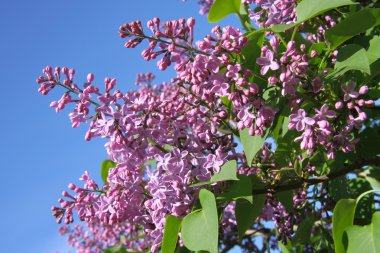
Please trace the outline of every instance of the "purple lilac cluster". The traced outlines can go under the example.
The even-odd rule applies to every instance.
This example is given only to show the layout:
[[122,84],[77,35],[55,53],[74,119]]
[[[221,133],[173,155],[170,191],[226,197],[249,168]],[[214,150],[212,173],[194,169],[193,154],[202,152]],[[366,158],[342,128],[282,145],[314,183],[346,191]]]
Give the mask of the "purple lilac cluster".
[[339,126],[333,124],[337,114],[334,110],[329,108],[328,104],[323,104],[320,109],[315,109],[315,113],[312,117],[308,117],[304,109],[297,109],[294,106],[292,114],[289,117],[290,121],[288,126],[290,130],[295,130],[303,133],[294,140],[297,142],[301,142],[300,147],[311,155],[318,144],[327,149],[328,159],[334,159],[336,151],[341,150],[344,152],[350,152],[354,150],[358,139],[353,136],[353,132],[361,129],[363,122],[367,119],[367,115],[361,108],[374,106],[374,100],[369,100],[359,99],[361,95],[365,95],[368,91],[368,87],[365,85],[360,87],[359,91],[355,91],[356,84],[353,81],[346,84],[342,84],[341,88],[343,92],[343,101],[337,101],[334,108],[342,114],[342,110],[346,110],[345,114],[347,114],[346,123]]
[[[135,40],[139,43],[144,39],[149,39],[149,48],[144,50],[142,54],[145,60],[155,59],[158,55],[163,54],[163,58],[156,63],[161,71],[175,62],[174,68],[178,76],[172,81],[190,92],[190,97],[198,98],[203,113],[209,113],[215,115],[212,119],[212,132],[215,133],[218,119],[227,117],[227,109],[220,98],[227,97],[233,105],[232,113],[237,115],[236,127],[240,130],[248,128],[251,135],[262,135],[273,121],[277,110],[268,106],[258,95],[259,91],[257,84],[247,81],[252,75],[251,71],[242,68],[240,64],[236,63],[236,58],[232,53],[238,54],[247,44],[248,40],[240,31],[229,26],[222,28],[217,26],[212,29],[212,35],[208,35],[202,40],[193,45],[193,32],[194,20],[189,18],[186,23],[184,20],[165,22],[162,29],[158,28],[160,23],[158,19],[148,20],[148,26],[154,35],[150,36],[145,34],[139,22],[134,22],[120,26],[120,34],[121,38],[132,37],[126,44],[126,48],[135,45]],[[174,26],[177,30],[168,29],[173,23],[180,24]],[[159,42],[160,51],[154,51]]]
[[255,8],[259,5],[259,10],[255,11],[257,9],[249,9],[250,18],[258,25],[261,27],[268,27],[272,25],[293,23],[296,22],[296,9],[297,0],[242,0],[242,4],[251,5]]
[[[216,133],[215,129],[220,123],[220,118],[212,118],[206,107],[202,109],[197,106],[199,99],[194,96],[187,96],[186,88],[174,84],[151,85],[153,76],[150,74],[138,76],[139,91],[124,93],[115,89],[116,79],[106,78],[104,82],[104,94],[93,85],[94,75],[89,74],[83,88],[79,88],[74,79],[75,70],[66,68],[57,68],[53,71],[50,66],[43,70],[44,76],[39,77],[37,82],[41,85],[39,90],[43,95],[58,85],[68,90],[59,101],[52,102],[51,106],[60,111],[69,103],[75,104],[73,112],[69,114],[73,127],[77,127],[83,122],[91,122],[85,138],[89,140],[97,136],[109,139],[105,145],[110,159],[117,162],[117,166],[109,171],[108,184],[99,188],[86,172],[81,179],[87,182],[82,188],[70,183],[69,187],[75,194],[63,193],[65,199],[59,199],[61,207],[53,207],[53,214],[60,223],[64,217],[66,225],[73,222],[73,210],[78,213],[79,219],[100,229],[117,224],[133,224],[141,228],[146,236],[145,244],[151,245],[154,251],[158,250],[161,241],[165,217],[169,213],[182,217],[189,212],[198,191],[188,186],[192,182],[209,180],[212,174],[218,172],[222,164],[227,161],[228,152],[234,149],[230,135]],[[146,164],[150,159],[156,159],[158,168],[152,172]],[[169,152],[162,147],[166,145],[177,147]],[[94,230],[90,230],[94,238],[100,235]],[[207,117],[199,117],[200,113]],[[92,248],[92,244],[85,244]]]

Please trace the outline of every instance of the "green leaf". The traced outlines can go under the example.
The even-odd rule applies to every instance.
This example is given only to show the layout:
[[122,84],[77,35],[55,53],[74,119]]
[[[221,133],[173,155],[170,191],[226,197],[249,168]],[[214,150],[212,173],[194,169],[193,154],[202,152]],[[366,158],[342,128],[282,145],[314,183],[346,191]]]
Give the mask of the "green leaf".
[[287,190],[289,191],[284,191],[276,193],[275,195],[278,200],[282,203],[288,212],[292,212],[294,210],[293,199],[293,191],[291,190]]
[[371,158],[376,155],[380,154],[380,144],[379,146],[380,140],[380,134],[378,133],[378,129],[367,127],[359,134],[360,140],[359,144],[358,145],[358,152],[361,157],[366,158]]
[[337,202],[342,199],[345,199],[350,197],[348,190],[348,183],[346,177],[339,177],[334,179],[333,179],[328,182],[328,186],[329,194],[335,202]]
[[102,252],[104,253],[127,253],[126,249],[122,246],[121,245],[117,246],[113,246],[109,247]]
[[[360,202],[358,203],[357,204],[355,212],[355,223],[359,223],[360,225],[369,224],[370,222],[370,218],[373,212],[374,206],[374,198],[373,194],[367,194],[361,198]],[[348,182],[349,198],[357,199],[362,193],[372,190],[371,184],[365,179],[363,178],[353,178]]]
[[178,238],[178,234],[180,229],[181,224],[181,220],[175,216],[169,215],[166,218],[166,220],[163,237],[162,244],[162,253],[174,253],[176,248]]
[[378,74],[380,74],[380,36],[374,36],[370,41],[370,45],[367,51],[367,55],[369,60],[371,71],[371,76],[374,77]]
[[202,209],[193,212],[189,214],[183,219],[181,233],[184,244],[189,250],[196,251],[205,250],[211,253],[218,253],[218,217],[216,203],[214,195],[209,191],[201,188],[199,195],[200,202]]
[[271,26],[270,28],[273,32],[278,33],[283,32],[297,25],[299,23],[297,22],[298,23],[284,24],[279,24]]
[[380,168],[375,166],[369,166],[368,170],[365,171],[364,175],[366,179],[371,185],[374,190],[380,190]]
[[108,175],[110,169],[115,167],[118,164],[110,160],[104,160],[101,165],[101,175],[102,179],[105,184],[109,184],[108,183],[107,179]]
[[309,215],[298,225],[295,237],[294,237],[293,241],[299,243],[306,244],[310,242],[310,238],[312,233],[312,229],[314,225],[314,220],[312,216]]
[[238,231],[239,239],[242,240],[246,230],[254,223],[256,219],[260,214],[265,202],[265,196],[263,195],[254,195],[253,203],[248,202],[247,200],[241,199],[237,200],[236,204],[235,213]]
[[[355,36],[360,33],[364,32],[372,27],[380,24],[380,8],[367,8],[353,14],[340,22],[335,26],[326,31],[325,37],[331,44],[331,48],[332,50],[336,48],[342,44],[349,39]],[[314,2],[318,3],[321,1],[316,1]]]
[[248,38],[248,42],[247,46],[242,49],[242,51],[241,55],[243,56],[242,65],[246,68],[250,69],[256,73],[258,73],[261,68],[256,62],[256,58],[260,57],[261,52],[261,48],[263,44],[265,36],[265,30],[258,30],[253,32],[246,35]]
[[239,0],[215,0],[215,1],[211,7],[208,16],[208,21],[212,23],[218,22],[219,21],[228,15],[234,13],[239,13],[241,1]]
[[317,0],[319,1],[313,0],[303,0],[298,4],[296,8],[297,20],[300,21],[304,21],[312,18],[332,9],[343,6],[348,5],[356,4],[356,3],[350,0]]
[[230,180],[239,180],[237,177],[237,164],[236,160],[229,160],[231,161],[226,162],[221,168],[220,172],[212,176],[210,181],[212,182],[216,182]]
[[289,163],[292,159],[292,152],[294,143],[295,135],[298,134],[294,131],[288,131],[288,127],[286,123],[288,118],[288,117],[284,119],[283,130],[283,137],[278,139],[278,145],[275,151],[274,158],[276,162],[277,163],[282,166],[289,166]]
[[334,72],[329,75],[328,78],[336,78],[341,76],[350,70],[358,70],[366,74],[370,74],[370,67],[368,58],[365,49],[358,45],[354,44],[351,44],[339,50],[336,63],[334,68]]
[[336,205],[333,211],[333,234],[335,249],[335,253],[344,253],[345,251],[343,240],[343,236],[345,229],[353,225],[353,220],[355,211],[356,203],[355,199],[341,199]]
[[276,33],[283,32],[312,18],[332,9],[343,6],[348,5],[357,4],[350,0],[317,0],[319,1],[313,0],[303,0],[296,6],[297,21],[296,23],[288,24],[282,24],[274,25],[270,27],[272,31]]
[[243,147],[247,161],[248,166],[252,166],[252,161],[256,154],[261,148],[265,140],[265,137],[257,136],[258,135],[253,136],[249,135],[249,130],[250,129],[246,128],[243,130],[239,131],[240,136],[240,140],[243,146]]
[[380,252],[380,212],[375,212],[372,217],[372,224],[365,226],[353,226],[349,227],[346,231],[348,238],[348,242],[347,253],[358,253],[356,252],[375,253]]
[[227,190],[221,194],[217,197],[218,200],[227,201],[237,200],[240,199],[244,199],[251,203],[253,202],[252,191],[252,182],[250,176],[240,175],[238,176],[239,180],[238,181],[234,181]]

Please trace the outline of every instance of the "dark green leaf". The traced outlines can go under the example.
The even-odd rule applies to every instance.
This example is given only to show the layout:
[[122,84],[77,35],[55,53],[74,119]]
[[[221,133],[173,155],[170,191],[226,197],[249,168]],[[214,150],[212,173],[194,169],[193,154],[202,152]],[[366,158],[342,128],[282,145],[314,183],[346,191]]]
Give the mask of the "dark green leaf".
[[353,199],[341,199],[336,205],[333,212],[333,234],[335,250],[336,253],[344,253],[345,251],[343,240],[343,235],[345,230],[349,227],[353,225],[354,213],[355,213],[356,201]]
[[[357,205],[355,212],[355,224],[357,218],[359,223],[360,221],[360,225],[369,224],[370,222],[370,218],[373,212],[374,206],[374,198],[373,194],[368,194],[363,197],[362,197],[360,201]],[[358,198],[361,194],[370,190],[372,190],[371,184],[365,179],[363,178],[352,178],[348,183],[349,194],[349,198],[353,198],[354,199]]]
[[360,141],[358,145],[358,151],[359,155],[363,158],[371,158],[376,155],[380,154],[380,144],[379,146],[380,140],[380,134],[378,133],[378,129],[367,127],[360,133],[359,138],[360,136]]
[[348,190],[348,183],[346,177],[340,177],[330,180],[328,184],[329,194],[335,202],[337,202],[341,199],[345,199],[350,197]]
[[234,13],[239,13],[241,1],[239,0],[215,0],[215,1],[211,7],[208,16],[208,21],[212,23],[220,21],[222,19],[228,15]]
[[239,239],[241,240],[244,235],[246,230],[253,224],[258,216],[261,212],[262,208],[264,207],[265,199],[264,195],[254,195],[253,203],[248,202],[247,200],[241,199],[237,200],[235,213],[238,231]]
[[284,191],[276,193],[275,195],[278,200],[282,203],[288,212],[292,212],[294,210],[293,199],[293,191],[291,190],[287,190],[289,191]]
[[380,190],[380,168],[375,166],[369,166],[368,170],[364,173],[364,175],[367,180],[371,185],[373,189],[378,190]]
[[207,250],[211,253],[218,253],[218,217],[215,198],[213,194],[209,191],[201,188],[199,195],[200,202],[202,207],[202,209],[193,212],[189,214],[183,219],[181,233],[184,244],[187,248],[193,251]]
[[240,134],[240,140],[243,146],[247,161],[248,166],[251,166],[253,158],[254,158],[256,154],[261,148],[265,140],[265,137],[257,136],[258,135],[254,136],[249,135],[249,129],[247,128],[239,132]]
[[312,229],[314,224],[314,219],[312,216],[308,216],[298,225],[295,237],[294,237],[293,241],[299,243],[306,244],[310,242],[310,237],[312,233]]
[[[374,8],[369,9],[364,9],[360,11],[355,13],[347,18],[343,20],[335,26],[326,31],[325,36],[327,40],[331,43],[331,49],[334,49],[349,39],[360,33],[364,32],[372,27],[380,24],[380,9]],[[320,1],[314,1],[317,3]]]
[[101,175],[102,179],[105,184],[109,184],[108,183],[107,179],[108,175],[110,169],[115,167],[117,163],[114,162],[110,160],[104,160],[101,165]]
[[166,220],[163,237],[162,244],[162,253],[174,253],[176,248],[178,238],[178,234],[180,229],[181,224],[181,220],[175,216],[169,215],[166,218]]
[[250,177],[244,175],[240,175],[238,176],[239,180],[238,181],[234,181],[228,189],[220,195],[218,196],[217,200],[230,201],[240,199],[244,199],[251,203],[252,203],[253,199],[252,194],[252,182]]
[[372,224],[365,226],[352,226],[346,229],[346,231],[348,238],[348,242],[347,253],[355,253],[359,252],[372,253],[376,253],[380,252],[380,212],[375,212],[372,217]]
[[285,122],[287,118],[285,118],[284,122],[283,127],[286,127],[286,129],[283,129],[283,133],[284,131],[285,133],[282,138],[279,138],[277,145],[278,145],[275,151],[274,157],[276,162],[277,163],[282,166],[289,166],[289,163],[292,159],[292,153],[296,132],[294,131],[287,131],[287,125]]

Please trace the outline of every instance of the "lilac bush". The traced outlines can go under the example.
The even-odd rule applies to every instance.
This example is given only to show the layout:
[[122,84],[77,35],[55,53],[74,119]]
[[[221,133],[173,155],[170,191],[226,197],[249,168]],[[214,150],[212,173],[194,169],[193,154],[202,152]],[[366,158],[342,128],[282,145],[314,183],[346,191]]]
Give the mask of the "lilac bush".
[[[208,15],[209,20],[217,21],[234,12],[242,23],[242,28],[216,26],[201,41],[194,41],[196,23],[194,18],[162,22],[158,17],[148,21],[146,28],[140,20],[120,25],[119,34],[128,49],[143,43],[147,46],[140,54],[147,61],[155,61],[160,72],[172,67],[176,74],[168,83],[155,84],[153,73],[137,74],[135,91],[118,91],[116,78],[106,77],[102,89],[91,72],[81,86],[75,75],[75,70],[67,67],[46,67],[37,81],[40,93],[46,95],[53,89],[63,89],[63,96],[49,105],[59,112],[71,103],[74,109],[69,115],[73,129],[85,123],[89,126],[85,138],[89,141],[96,137],[107,138],[106,149],[109,160],[103,165],[104,182],[95,182],[86,171],[79,180],[83,183],[71,183],[52,210],[58,223],[66,223],[59,231],[78,252],[164,252],[193,251],[226,252],[237,245],[245,252],[264,252],[270,249],[292,252],[337,252],[354,251],[358,248],[356,236],[362,236],[369,226],[378,229],[378,186],[380,162],[378,143],[380,139],[378,102],[380,86],[379,56],[380,40],[380,10],[378,2],[339,0],[334,1],[290,0],[200,0],[200,13]],[[357,19],[372,15],[374,20],[371,24],[358,24]],[[364,245],[370,250],[380,250],[375,242]],[[346,221],[341,220],[346,211],[351,214]]]

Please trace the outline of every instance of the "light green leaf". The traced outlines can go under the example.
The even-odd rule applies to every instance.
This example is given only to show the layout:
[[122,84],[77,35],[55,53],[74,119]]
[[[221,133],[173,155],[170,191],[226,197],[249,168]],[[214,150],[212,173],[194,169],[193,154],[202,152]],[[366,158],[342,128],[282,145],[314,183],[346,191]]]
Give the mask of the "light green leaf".
[[269,28],[276,33],[283,32],[312,18],[332,9],[343,6],[348,5],[357,4],[350,0],[303,0],[296,6],[297,21],[296,23],[288,24],[282,24],[274,25]]
[[166,218],[166,220],[163,237],[162,244],[162,253],[174,253],[176,248],[178,238],[178,234],[180,229],[181,224],[181,220],[175,216],[169,215]]
[[370,41],[370,45],[367,51],[367,55],[369,60],[371,71],[371,76],[374,77],[379,74],[380,74],[380,36],[374,36]]
[[380,212],[375,212],[372,217],[372,224],[365,226],[352,226],[345,230],[348,236],[348,242],[347,253],[358,253],[356,252],[375,253],[380,252]]
[[239,180],[237,177],[237,164],[236,160],[229,160],[231,161],[226,162],[221,168],[220,172],[212,176],[210,181],[212,182],[216,182],[230,180]]
[[126,249],[122,246],[121,245],[117,246],[113,246],[109,247],[102,252],[104,253],[127,253]]
[[218,217],[216,203],[214,195],[209,191],[201,188],[199,195],[200,202],[202,209],[193,212],[189,214],[183,219],[181,233],[184,244],[189,250],[196,251],[205,250],[211,253],[218,253]]
[[190,185],[191,187],[195,187],[200,186],[212,184],[220,181],[235,180],[239,180],[237,177],[237,165],[236,160],[231,160],[227,162],[226,162],[221,168],[219,173],[214,174],[209,181],[195,183]]
[[328,78],[336,78],[341,76],[350,70],[358,70],[366,74],[370,74],[370,67],[368,58],[365,49],[358,45],[354,44],[350,44],[345,47],[340,49],[338,53],[337,60],[334,69],[333,73],[329,74]]
[[[360,33],[364,32],[372,27],[380,24],[380,8],[371,8],[369,9],[364,9],[360,11],[353,14],[347,18],[343,20],[335,26],[326,31],[325,37],[331,44],[331,48],[332,50],[336,48],[344,42]],[[316,1],[314,2],[318,3],[321,1]]]
[[105,184],[109,184],[108,183],[107,179],[108,175],[110,169],[115,167],[118,164],[110,160],[104,160],[101,165],[101,175],[102,179]]
[[256,219],[260,214],[263,207],[264,207],[265,199],[264,195],[254,195],[253,203],[248,202],[247,200],[241,199],[237,200],[236,205],[235,213],[238,231],[239,239],[242,240],[246,230],[254,223]]
[[234,13],[239,13],[240,9],[241,0],[215,0],[215,1],[211,7],[208,16],[208,21],[212,23],[218,22],[219,21],[228,15]]
[[297,18],[298,21],[304,21],[312,18],[332,9],[343,6],[348,5],[356,4],[356,3],[350,0],[317,0],[319,1],[313,0],[302,0],[297,6],[296,8]]
[[246,129],[239,131],[240,136],[240,140],[243,146],[243,147],[247,161],[248,166],[252,166],[252,161],[257,152],[260,150],[265,140],[265,137],[257,136],[258,135],[253,136],[249,135],[249,130],[247,127]]
[[345,251],[343,240],[343,235],[345,230],[349,227],[353,225],[354,213],[355,213],[356,201],[353,199],[341,199],[336,205],[333,211],[333,234],[335,249],[335,253],[344,253]]

